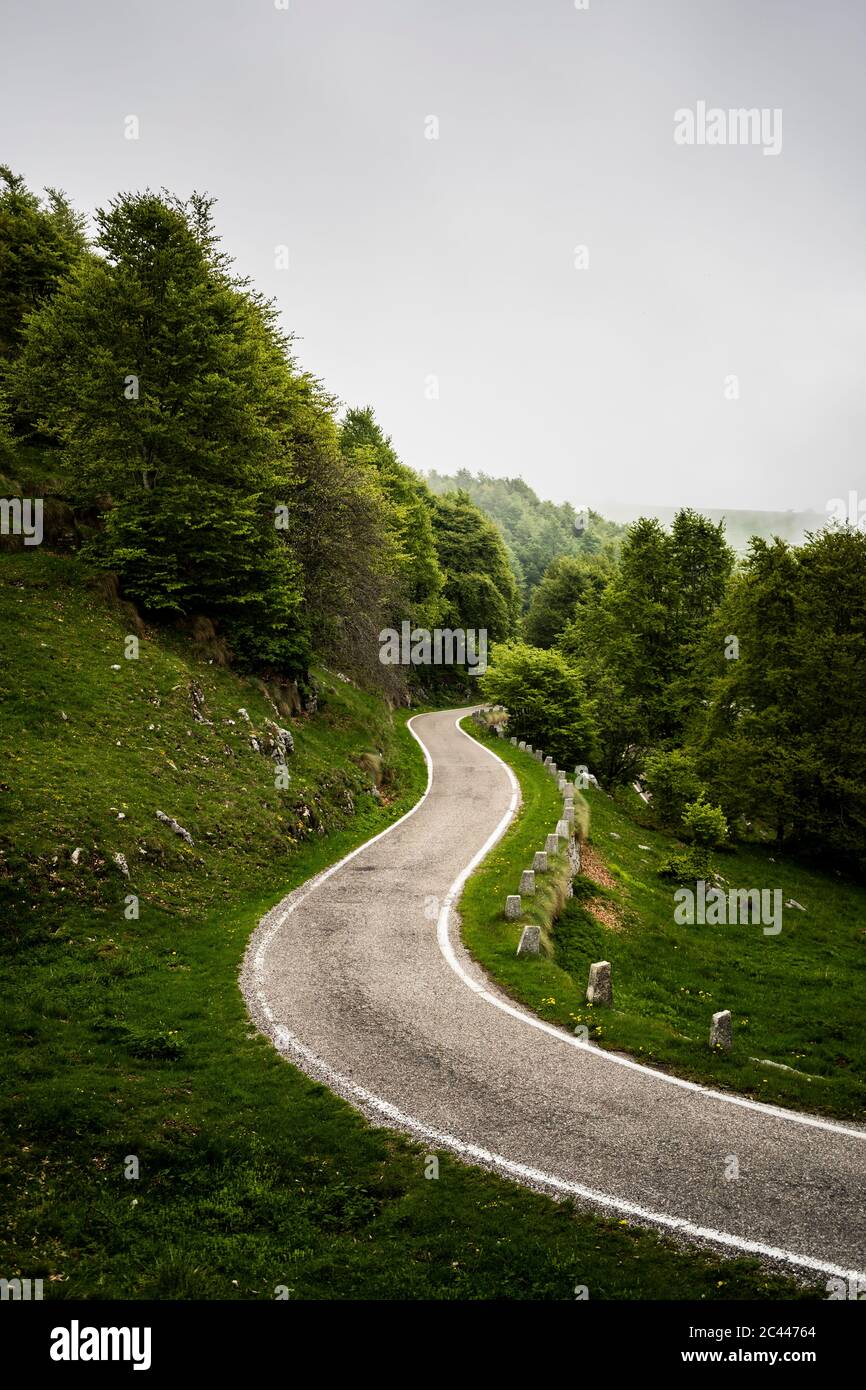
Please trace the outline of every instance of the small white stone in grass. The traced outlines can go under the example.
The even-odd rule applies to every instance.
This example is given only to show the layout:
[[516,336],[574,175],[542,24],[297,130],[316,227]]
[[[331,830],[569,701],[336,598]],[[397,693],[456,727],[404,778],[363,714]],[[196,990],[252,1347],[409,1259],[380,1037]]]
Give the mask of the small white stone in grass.
[[533,868],[522,871],[520,883],[520,895],[530,895],[535,893],[535,876]]
[[651,846],[643,844],[638,844],[638,848],[642,850],[647,851],[651,850]]
[[730,1011],[726,1010],[717,1012],[712,1015],[709,1043],[711,1047],[720,1047],[725,1050],[731,1050],[732,1044],[732,1019]]
[[795,900],[792,899],[785,902],[785,907],[797,909],[801,911],[806,911],[805,907],[801,904]]
[[83,851],[79,846],[78,848],[74,849],[71,855],[71,862],[76,865],[79,863],[80,857]]
[[118,664],[113,664],[110,669],[117,671],[121,669],[121,666]]
[[609,832],[611,838],[613,838],[619,840],[621,837],[618,833],[614,832]]
[[126,858],[122,853],[115,853],[112,857],[114,862],[125,877],[129,878],[129,870]]
[[516,953],[518,957],[530,955],[536,956],[540,954],[541,927],[537,926],[524,926]]
[[522,909],[521,899],[520,895],[508,895],[506,898],[505,911],[506,920],[516,920],[520,917]]
[[548,869],[548,856],[546,851],[538,851],[534,853],[533,866],[533,872],[546,872]]

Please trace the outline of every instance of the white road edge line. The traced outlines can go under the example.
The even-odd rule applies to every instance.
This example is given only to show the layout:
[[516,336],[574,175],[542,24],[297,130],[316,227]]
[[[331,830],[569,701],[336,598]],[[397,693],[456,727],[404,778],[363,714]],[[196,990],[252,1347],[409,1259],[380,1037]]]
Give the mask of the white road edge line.
[[[437,925],[437,936],[442,954],[467,986],[486,1001],[523,1022],[569,1045],[613,1064],[651,1076],[654,1080],[705,1095],[721,1102],[791,1122],[866,1141],[866,1131],[807,1114],[789,1110],[717,1090],[661,1071],[579,1039],[507,1002],[487,990],[467,973],[454,952],[450,937],[450,911],[469,876],[505,832],[514,814],[519,796],[519,786],[511,768],[489,748],[462,729],[459,717],[455,724],[458,732],[482,749],[504,768],[511,782],[513,793],[509,808],[489,839],[451,887],[442,908]],[[429,773],[431,766],[429,756],[424,748]],[[413,736],[422,741],[412,729]]]
[[[835,1277],[865,1279],[866,1273],[706,1227],[595,1190],[517,1162],[432,1127],[403,1112],[389,1102],[343,1076],[301,1042],[285,1025],[277,1023],[259,981],[267,948],[293,911],[321,884],[368,847],[385,837],[416,813],[427,800],[433,785],[433,765],[427,748],[413,727],[415,715],[406,725],[424,753],[428,776],[427,788],[417,803],[404,815],[304,885],[256,945],[252,960],[257,1002],[269,1024],[269,1033],[278,1051],[306,1062],[339,1094],[351,1096],[392,1123],[468,1159],[472,1159],[503,1174],[563,1194],[578,1197],[604,1210],[615,1211],[701,1241]],[[532,1026],[538,1026],[570,1044],[588,1049],[586,1045],[496,998],[468,976],[454,955],[446,930],[450,908],[470,872],[508,827],[519,799],[519,786],[509,767],[499,757],[459,728],[460,715],[454,726],[505,768],[514,789],[509,809],[487,843],[451,887],[437,925],[437,938],[441,947],[440,925],[445,914],[447,947],[446,958],[463,981],[484,999]],[[754,1109],[791,1119],[787,1112],[752,1102],[742,1102]],[[679,1083],[723,1100],[739,1100],[688,1082]],[[815,1121],[821,1127],[838,1129],[865,1139],[866,1134]],[[632,1066],[657,1078],[663,1075],[633,1062]],[[600,1049],[590,1048],[595,1054],[620,1062]]]

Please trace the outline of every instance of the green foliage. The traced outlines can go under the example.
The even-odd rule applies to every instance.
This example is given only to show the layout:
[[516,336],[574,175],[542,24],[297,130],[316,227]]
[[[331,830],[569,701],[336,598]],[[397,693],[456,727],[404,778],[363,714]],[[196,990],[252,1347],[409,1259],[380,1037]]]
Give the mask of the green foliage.
[[[745,817],[768,824],[780,848],[787,839],[804,851],[830,855],[862,869],[866,867],[866,535],[851,528],[827,529],[796,550],[781,542],[754,541],[747,561],[704,643],[702,675],[710,696],[695,716],[693,738],[700,770],[712,795],[720,801],[729,818]],[[732,634],[738,637],[739,659],[725,660],[725,637]]]
[[414,626],[430,629],[438,625],[443,609],[444,577],[434,535],[434,499],[419,476],[400,462],[389,439],[385,437],[370,408],[348,410],[340,432],[340,447],[346,459],[373,472],[390,507],[383,517],[385,533],[393,555],[392,564],[397,584],[391,616],[397,623],[407,618]]
[[53,298],[31,316],[25,346],[12,374],[13,387],[44,428],[61,440],[65,465],[74,476],[81,501],[109,498],[104,523],[87,551],[96,564],[120,573],[128,596],[158,616],[201,612],[219,620],[240,661],[295,674],[305,669],[308,654],[297,565],[274,524],[280,461],[284,453],[291,399],[286,343],[275,326],[275,311],[230,279],[213,231],[210,200],[194,195],[187,203],[148,194],[123,196],[97,216],[102,257],[80,260]]
[[561,766],[580,763],[591,764],[596,750],[596,726],[594,705],[586,696],[580,674],[558,651],[535,648],[523,643],[503,643],[493,648],[490,667],[480,679],[481,690],[486,699],[505,706],[508,712],[508,732],[540,748]]
[[643,781],[652,798],[652,810],[657,823],[664,828],[675,829],[681,825],[682,815],[687,803],[696,799],[701,793],[702,785],[696,771],[693,758],[684,750],[675,749],[668,751],[659,751],[649,756],[644,766]]
[[672,852],[661,861],[657,872],[661,878],[684,884],[711,880],[714,871],[709,849],[703,845],[696,844]]
[[0,366],[17,355],[27,315],[52,296],[72,267],[86,252],[84,218],[73,210],[64,194],[54,189],[46,189],[46,200],[28,190],[22,178],[14,174],[8,166],[0,165]]
[[694,654],[725,591],[734,556],[725,543],[723,529],[688,511],[679,513],[669,534],[656,520],[643,518],[630,528],[623,543],[619,567],[612,581],[599,593],[591,589],[560,638],[560,647],[583,671],[588,691],[598,705],[602,751],[601,772],[609,783],[630,782],[642,764],[647,748],[679,738],[697,697],[693,676]]
[[563,555],[553,560],[532,595],[524,626],[526,640],[537,647],[551,647],[574,616],[576,604],[586,599],[590,591],[600,594],[612,573],[612,563],[607,555],[590,560],[583,556]]
[[614,555],[619,538],[624,534],[625,527],[604,520],[597,512],[588,511],[588,526],[579,535],[576,529],[578,514],[570,503],[558,505],[541,499],[522,478],[505,479],[495,478],[480,472],[476,476],[463,468],[453,476],[441,475],[433,469],[426,478],[433,492],[439,494],[462,491],[496,523],[504,538],[524,599],[528,600],[553,561],[561,556]]
[[728,836],[728,825],[721,807],[711,805],[703,794],[696,800],[686,805],[683,811],[682,820],[684,832],[696,845],[707,849],[717,847],[725,842]]
[[502,538],[494,525],[465,494],[460,492],[433,499],[433,529],[438,557],[444,576],[445,621],[448,626],[475,630],[486,629],[489,644],[505,640],[514,634],[519,619],[519,599],[516,582]]

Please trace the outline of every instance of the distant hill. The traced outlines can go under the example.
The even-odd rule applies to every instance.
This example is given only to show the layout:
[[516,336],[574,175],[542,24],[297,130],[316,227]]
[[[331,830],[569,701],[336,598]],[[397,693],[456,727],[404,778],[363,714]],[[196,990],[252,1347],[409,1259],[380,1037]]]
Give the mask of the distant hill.
[[431,489],[436,494],[459,490],[465,491],[476,505],[496,522],[503,534],[525,601],[540,581],[551,561],[562,555],[596,554],[608,547],[615,549],[626,528],[603,517],[592,509],[582,518],[570,503],[558,504],[540,499],[530,486],[521,478],[504,479],[462,470],[453,475],[443,475],[434,470],[423,476]]
[[[768,511],[731,508],[709,508],[698,507],[694,509],[715,522],[724,521],[729,544],[740,554],[747,550],[750,538],[755,535],[767,540],[775,535],[794,545],[802,545],[807,531],[815,532],[828,524],[828,514],[814,511]],[[648,504],[631,506],[611,504],[606,506],[606,513],[617,522],[627,524],[642,516],[652,516],[668,526],[673,520],[678,508],[656,506]]]

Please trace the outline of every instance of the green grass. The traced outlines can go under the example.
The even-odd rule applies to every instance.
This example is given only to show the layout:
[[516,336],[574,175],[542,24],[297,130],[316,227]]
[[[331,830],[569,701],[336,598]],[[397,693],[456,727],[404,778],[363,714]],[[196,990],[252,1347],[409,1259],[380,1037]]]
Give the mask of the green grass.
[[[866,993],[866,891],[862,886],[772,855],[770,850],[750,845],[716,854],[717,867],[730,886],[781,888],[784,902],[794,898],[807,910],[784,909],[781,934],[766,937],[759,926],[677,925],[674,919],[674,885],[658,877],[657,868],[675,846],[672,838],[638,823],[622,804],[599,792],[586,793],[591,809],[590,841],[617,882],[608,892],[581,875],[553,931],[553,958],[516,960],[514,953],[520,929],[501,920],[502,883],[517,883],[530,846],[539,848],[561,802],[549,776],[532,758],[502,741],[482,736],[517,771],[526,803],[521,818],[467,885],[460,908],[467,948],[512,995],[547,1020],[569,1028],[585,1025],[594,1041],[689,1078],[766,1101],[855,1120],[864,1118],[866,1050],[862,1022]],[[584,1000],[590,962],[611,961],[615,1007],[590,1009]],[[729,1055],[709,1048],[710,1015],[724,1008],[733,1014],[734,1046]],[[621,915],[617,929],[602,924],[587,907],[590,899],[607,897]],[[648,819],[636,796],[630,809]],[[765,1065],[767,1060],[795,1069],[789,1072]]]
[[[571,1299],[576,1285],[587,1285],[592,1298],[779,1298],[803,1293],[753,1264],[674,1248],[650,1232],[576,1211],[440,1154],[439,1180],[426,1180],[423,1148],[366,1122],[346,1104],[284,1062],[251,1025],[236,980],[245,945],[259,917],[280,896],[393,820],[418,797],[426,779],[421,751],[381,702],[322,672],[320,712],[291,721],[296,743],[288,790],[275,791],[272,764],[251,748],[241,705],[259,730],[271,710],[257,685],[207,663],[186,639],[150,632],[135,662],[122,656],[129,618],[97,597],[77,561],[30,551],[0,557],[3,724],[0,971],[4,991],[0,1243],[0,1274],[45,1279],[47,1297],[66,1298],[269,1299],[284,1285],[292,1298]],[[375,752],[384,767],[380,804],[358,759]],[[156,808],[176,817],[194,836],[191,848],[156,821]],[[193,677],[203,686],[208,725],[195,723],[188,696]],[[141,900],[138,920],[124,916],[129,893]],[[116,852],[128,858],[129,882],[111,860]],[[138,1158],[140,1177],[124,1177],[128,1155]]]

